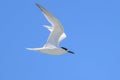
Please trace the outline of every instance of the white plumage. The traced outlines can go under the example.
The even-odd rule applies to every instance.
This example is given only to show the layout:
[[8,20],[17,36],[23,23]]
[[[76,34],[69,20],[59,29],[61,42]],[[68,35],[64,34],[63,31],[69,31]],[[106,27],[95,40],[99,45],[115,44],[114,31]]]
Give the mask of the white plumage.
[[41,48],[26,48],[29,50],[33,50],[45,53],[49,54],[60,55],[58,54],[63,54],[68,52],[73,53],[72,51],[68,51],[67,49],[63,47],[59,47],[59,43],[64,39],[66,38],[66,33],[65,35],[64,30],[61,24],[58,20],[59,19],[57,19],[48,11],[43,7],[41,5],[37,4],[36,4],[38,8],[40,8],[42,12],[46,18],[51,24],[51,26],[44,25],[44,27],[48,29],[50,32],[49,38],[48,39],[45,45]]

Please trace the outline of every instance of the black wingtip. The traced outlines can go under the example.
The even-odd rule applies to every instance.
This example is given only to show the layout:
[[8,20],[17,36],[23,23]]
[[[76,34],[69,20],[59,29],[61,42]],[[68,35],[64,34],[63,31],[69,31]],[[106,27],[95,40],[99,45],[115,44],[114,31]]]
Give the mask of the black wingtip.
[[60,47],[63,49],[67,51],[68,49],[64,47]]
[[37,3],[34,4],[37,6],[39,6],[39,4]]
[[37,3],[34,4],[38,7],[39,7],[41,6]]
[[40,10],[41,8],[41,11],[45,12],[46,9],[41,5],[37,3],[34,4],[37,6]]

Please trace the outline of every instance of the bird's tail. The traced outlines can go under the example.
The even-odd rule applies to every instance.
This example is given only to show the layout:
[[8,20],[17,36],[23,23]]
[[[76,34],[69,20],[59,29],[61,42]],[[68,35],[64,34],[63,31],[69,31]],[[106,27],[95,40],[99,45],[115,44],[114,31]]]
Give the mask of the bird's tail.
[[41,48],[25,48],[28,50],[39,50]]

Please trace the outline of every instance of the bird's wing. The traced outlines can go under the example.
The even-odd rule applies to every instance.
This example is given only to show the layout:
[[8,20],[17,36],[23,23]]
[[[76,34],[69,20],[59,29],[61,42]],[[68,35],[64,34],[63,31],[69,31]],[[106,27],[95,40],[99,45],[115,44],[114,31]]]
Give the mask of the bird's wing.
[[58,47],[59,46],[59,42],[63,40],[66,36],[64,32],[64,30],[61,24],[58,20],[59,19],[57,19],[48,11],[43,7],[41,5],[37,4],[36,4],[41,10],[42,11],[44,15],[47,19],[52,25],[52,30],[46,43],[44,46],[45,47],[52,47],[50,46],[54,47],[52,46]]
[[55,25],[61,25],[57,19],[47,10],[42,6],[36,3],[36,5],[39,9],[40,8],[44,15],[47,19],[52,25],[52,26]]
[[64,39],[66,38],[66,34],[64,33],[60,36],[59,41],[60,42]]

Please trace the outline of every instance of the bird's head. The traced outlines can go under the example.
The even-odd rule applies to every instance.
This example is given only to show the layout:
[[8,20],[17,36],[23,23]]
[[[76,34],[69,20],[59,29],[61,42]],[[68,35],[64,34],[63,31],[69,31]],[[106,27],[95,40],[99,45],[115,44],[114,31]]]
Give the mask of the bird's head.
[[64,47],[60,47],[69,53],[75,54],[75,53],[71,51]]

